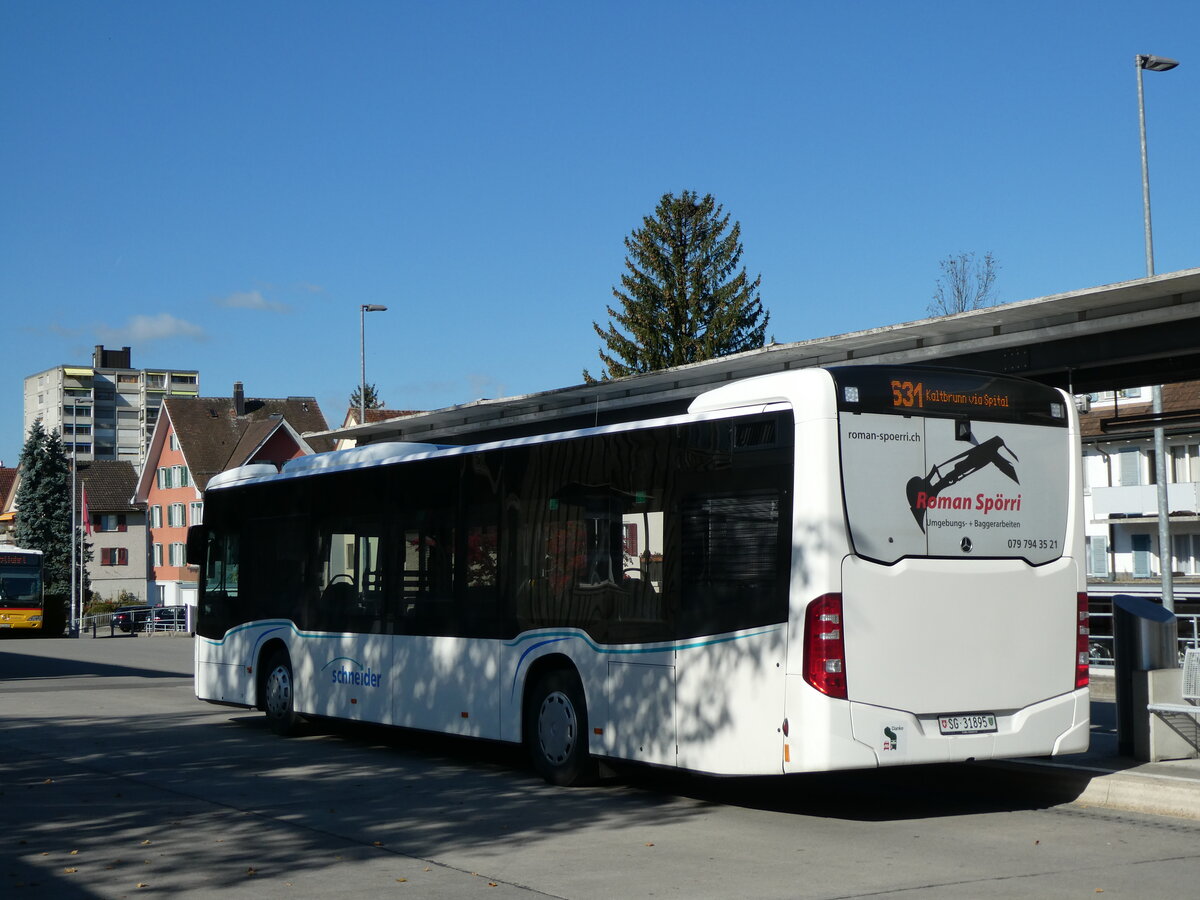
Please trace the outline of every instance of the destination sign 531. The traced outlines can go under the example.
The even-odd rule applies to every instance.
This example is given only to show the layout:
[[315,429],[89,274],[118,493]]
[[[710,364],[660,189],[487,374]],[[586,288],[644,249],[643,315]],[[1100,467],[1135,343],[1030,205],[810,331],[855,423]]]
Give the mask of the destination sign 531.
[[980,408],[1009,408],[1011,404],[1010,397],[1004,393],[978,392],[965,393],[926,385],[925,381],[898,380],[894,378],[891,382],[893,407],[922,409],[944,405],[952,406],[959,409]]

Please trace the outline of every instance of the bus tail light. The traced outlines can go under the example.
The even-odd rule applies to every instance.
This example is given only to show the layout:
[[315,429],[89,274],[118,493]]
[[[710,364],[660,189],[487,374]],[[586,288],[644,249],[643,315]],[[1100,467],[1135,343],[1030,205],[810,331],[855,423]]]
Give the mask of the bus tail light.
[[847,699],[842,608],[842,597],[840,593],[830,593],[811,601],[806,610],[804,630],[804,661],[803,676],[808,683],[822,693],[837,699]]
[[1090,627],[1089,616],[1088,595],[1080,592],[1077,596],[1077,631],[1075,679],[1075,688],[1087,687],[1089,683]]

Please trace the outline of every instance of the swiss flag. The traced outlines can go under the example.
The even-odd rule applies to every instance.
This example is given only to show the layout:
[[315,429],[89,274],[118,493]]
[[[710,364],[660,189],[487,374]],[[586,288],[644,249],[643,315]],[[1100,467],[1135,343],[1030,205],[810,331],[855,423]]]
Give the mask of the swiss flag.
[[81,497],[81,513],[85,534],[89,536],[92,534],[92,524],[90,520],[90,515],[86,493],[86,487],[83,487]]

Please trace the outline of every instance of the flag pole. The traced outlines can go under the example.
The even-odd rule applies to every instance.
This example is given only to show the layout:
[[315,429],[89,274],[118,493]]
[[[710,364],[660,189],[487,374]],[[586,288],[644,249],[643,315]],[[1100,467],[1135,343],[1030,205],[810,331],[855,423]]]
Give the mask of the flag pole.
[[74,638],[79,636],[76,624],[75,608],[76,598],[76,547],[75,543],[76,511],[77,447],[76,438],[73,432],[72,439],[71,493],[70,507],[71,511],[71,534],[70,538],[71,556],[70,603],[70,619],[68,625],[68,633],[70,637]]
[[82,637],[82,623],[84,608],[85,579],[86,569],[85,537],[90,531],[90,517],[87,505],[86,490],[86,480],[81,487],[80,512],[81,523],[78,537],[79,547],[79,618],[78,631]]

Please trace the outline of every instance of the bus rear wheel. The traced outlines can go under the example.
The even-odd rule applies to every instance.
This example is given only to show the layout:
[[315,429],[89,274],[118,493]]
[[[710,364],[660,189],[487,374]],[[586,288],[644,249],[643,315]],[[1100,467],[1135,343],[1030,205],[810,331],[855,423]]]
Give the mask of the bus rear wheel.
[[290,659],[286,653],[277,651],[270,657],[266,667],[266,674],[263,685],[263,707],[271,730],[277,734],[285,736],[295,733],[300,721],[294,707],[294,682]]
[[555,669],[541,676],[528,696],[525,717],[525,740],[535,770],[549,783],[562,786],[576,786],[588,784],[595,780],[597,768],[589,754],[587,709],[581,682],[575,672],[565,669]]

